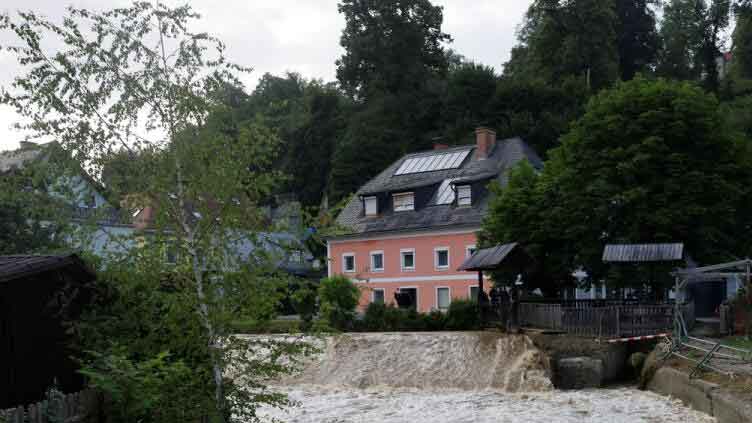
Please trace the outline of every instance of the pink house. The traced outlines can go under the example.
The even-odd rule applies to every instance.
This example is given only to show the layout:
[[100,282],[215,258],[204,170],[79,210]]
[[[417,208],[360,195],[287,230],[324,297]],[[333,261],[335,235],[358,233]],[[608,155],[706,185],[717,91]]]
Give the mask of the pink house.
[[493,179],[502,184],[506,183],[508,171],[523,159],[539,169],[543,165],[536,153],[519,138],[497,140],[495,132],[486,128],[477,128],[475,144],[453,147],[437,144],[434,150],[410,154],[399,159],[360,189],[338,217],[338,223],[349,230],[348,234],[328,239],[328,272],[330,276],[340,274],[353,279],[361,288],[360,310],[372,302],[395,303],[395,292],[401,292],[418,311],[446,310],[453,299],[477,298],[478,283],[476,274],[456,270],[464,260],[475,251],[478,232],[488,207],[489,196],[488,185]]

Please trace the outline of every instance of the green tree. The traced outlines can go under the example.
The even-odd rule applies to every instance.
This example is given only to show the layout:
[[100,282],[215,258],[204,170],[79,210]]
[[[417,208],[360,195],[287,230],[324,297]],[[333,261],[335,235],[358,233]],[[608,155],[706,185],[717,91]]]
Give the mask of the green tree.
[[714,97],[687,83],[636,79],[596,96],[590,103],[585,114],[564,138],[562,146],[553,153],[544,173],[551,173],[551,184],[555,184],[560,213],[558,223],[567,243],[576,248],[578,260],[593,278],[602,274],[601,253],[606,243],[683,242],[694,259],[704,263],[730,259],[746,253],[738,236],[740,228],[749,227],[749,218],[742,218],[737,210],[744,209],[749,187],[743,181],[750,177],[749,146],[738,139],[733,131],[725,125]]
[[657,4],[658,0],[616,0],[616,9],[619,22],[618,31],[618,43],[619,65],[622,80],[630,80],[638,73],[644,73],[649,72],[656,61],[660,44],[656,24],[656,17],[653,9]]
[[[529,290],[540,289],[547,296],[556,296],[562,286],[571,286],[574,282],[572,275],[576,253],[565,240],[566,230],[556,223],[563,206],[557,203],[559,195],[554,184],[550,182],[549,170],[541,176],[528,162],[523,162],[511,171],[507,185],[502,188],[497,184],[492,186],[493,197],[489,205],[489,212],[484,221],[480,238],[482,246],[490,246],[518,241],[535,260],[535,266],[524,275],[525,285]],[[498,271],[492,276],[497,284],[512,283],[518,274]]]
[[[248,70],[225,59],[223,42],[207,34],[191,32],[189,28],[198,16],[187,6],[174,8],[142,2],[100,13],[70,7],[61,25],[28,11],[0,18],[0,29],[16,35],[17,43],[3,50],[16,57],[23,70],[1,99],[31,121],[25,128],[38,137],[55,139],[79,164],[100,172],[107,156],[120,148],[126,151],[159,150],[159,158],[140,175],[148,182],[143,194],[157,211],[150,231],[129,240],[131,248],[117,260],[135,269],[145,256],[164,257],[157,253],[170,245],[176,249],[181,263],[174,269],[179,282],[170,287],[181,293],[185,316],[193,317],[198,336],[183,337],[192,347],[206,351],[199,375],[212,392],[207,413],[219,420],[255,421],[257,404],[280,405],[278,397],[265,390],[262,380],[288,368],[275,365],[277,356],[256,359],[246,353],[250,347],[231,337],[229,320],[245,310],[236,304],[238,297],[249,302],[252,284],[234,276],[237,269],[260,266],[264,257],[241,264],[235,252],[238,240],[259,241],[258,232],[270,230],[264,226],[262,203],[272,192],[281,177],[274,167],[279,142],[275,134],[256,119],[238,126],[235,138],[215,130],[207,121],[213,111],[227,107],[223,99],[236,98],[237,91],[227,87],[242,87],[236,75]],[[229,367],[246,388],[237,390],[227,379]],[[40,40],[53,40],[51,53]],[[131,359],[155,358],[135,355]]]
[[658,75],[668,78],[701,81],[706,89],[717,93],[720,83],[720,77],[718,73],[717,60],[721,55],[724,44],[723,33],[730,23],[731,0],[711,0],[709,4],[702,0],[671,0],[665,7],[663,20],[660,33],[663,40],[663,47],[657,70]]
[[491,124],[494,119],[493,101],[496,89],[498,78],[493,68],[471,62],[461,62],[450,69],[446,83],[446,91],[443,96],[442,119],[444,125],[442,135],[446,141],[453,143],[470,134],[478,126]]
[[736,78],[752,80],[752,2],[748,0],[738,1],[734,8],[734,12],[736,19],[736,23],[732,38],[733,42],[732,55],[732,74]]
[[343,0],[338,6],[339,12],[344,15],[345,25],[340,42],[346,53],[337,61],[337,78],[344,90],[353,97],[363,100],[385,93],[396,94],[403,91],[420,91],[425,83],[437,74],[446,74],[448,63],[442,44],[451,40],[450,36],[442,31],[443,14],[441,6],[435,6],[428,0]]
[[520,136],[543,156],[549,149],[558,145],[560,136],[568,131],[571,122],[581,116],[590,93],[583,78],[570,78],[557,85],[551,85],[541,79],[506,77],[498,82],[492,105],[493,114],[489,124],[497,129],[499,136],[504,137]]
[[511,62],[505,65],[505,76],[510,76],[506,69],[520,76],[526,75],[541,78],[550,83],[558,83],[571,77],[582,78],[595,90],[608,86],[619,78],[619,52],[617,46],[617,31],[619,24],[614,1],[582,0],[541,0],[533,3],[526,16],[520,35],[520,45],[513,50]]
[[442,95],[450,61],[457,61],[457,57],[445,51],[442,44],[451,40],[441,29],[443,18],[442,8],[431,4],[428,0],[397,1],[393,0],[344,0],[339,5],[339,12],[345,16],[345,27],[340,41],[346,52],[337,62],[337,78],[342,88],[356,103],[340,143],[335,148],[332,167],[330,191],[333,200],[337,201],[352,192],[405,152],[427,148],[442,126],[441,119]]
[[[580,268],[586,269],[591,281],[600,281],[610,269],[600,261],[604,245],[610,243],[683,242],[688,253],[702,264],[746,255],[750,244],[737,234],[750,226],[750,219],[743,211],[749,207],[749,188],[745,181],[752,175],[749,144],[724,122],[717,100],[692,84],[638,78],[596,95],[590,102],[585,113],[564,137],[562,146],[552,151],[542,173],[538,175],[524,165],[511,173],[508,186],[498,190],[482,230],[483,243],[520,242],[536,259],[536,269],[528,277],[532,285],[549,291],[573,282],[571,273]],[[646,281],[646,269],[638,269],[624,280]],[[655,282],[666,282],[667,272],[656,271],[663,279]]]
[[330,327],[341,330],[347,329],[351,327],[354,321],[356,307],[360,298],[360,289],[349,279],[343,276],[335,276],[321,280],[318,290],[320,302],[320,311],[322,317]]

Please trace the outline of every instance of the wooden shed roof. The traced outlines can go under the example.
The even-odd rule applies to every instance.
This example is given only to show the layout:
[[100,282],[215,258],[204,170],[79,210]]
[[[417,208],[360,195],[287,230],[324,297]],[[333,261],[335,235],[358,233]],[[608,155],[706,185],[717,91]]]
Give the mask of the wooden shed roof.
[[683,243],[662,243],[660,244],[610,244],[605,246],[602,258],[604,262],[621,262],[625,263],[644,262],[679,261],[683,260],[684,256],[684,247]]
[[518,247],[518,243],[510,243],[489,248],[478,250],[471,256],[465,260],[458,270],[461,271],[475,271],[494,270],[498,269],[502,262]]
[[9,281],[40,273],[72,266],[93,277],[93,273],[88,267],[76,254],[69,254],[67,255],[14,255],[0,256],[0,283]]

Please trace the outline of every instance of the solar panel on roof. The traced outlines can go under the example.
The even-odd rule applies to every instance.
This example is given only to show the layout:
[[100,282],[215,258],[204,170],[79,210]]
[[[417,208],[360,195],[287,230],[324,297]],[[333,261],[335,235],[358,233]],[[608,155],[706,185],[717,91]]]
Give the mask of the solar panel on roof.
[[395,173],[395,175],[399,175],[433,171],[458,168],[469,154],[469,150],[456,152],[444,153],[416,157],[405,160]]

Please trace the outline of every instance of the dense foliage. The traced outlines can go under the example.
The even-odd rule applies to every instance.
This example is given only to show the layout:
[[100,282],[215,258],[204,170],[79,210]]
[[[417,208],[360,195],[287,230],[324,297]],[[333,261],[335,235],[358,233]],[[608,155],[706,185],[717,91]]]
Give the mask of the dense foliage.
[[[750,143],[725,124],[717,100],[691,84],[639,78],[605,91],[592,98],[584,115],[563,138],[562,146],[554,150],[542,173],[537,174],[526,165],[514,171],[507,189],[499,190],[484,226],[484,238],[487,243],[522,241],[537,258],[541,273],[536,282],[538,286],[554,286],[569,282],[571,273],[581,267],[597,282],[607,271],[600,258],[606,243],[684,242],[693,259],[706,263],[738,257],[748,251],[749,243],[738,235],[752,226],[748,213],[750,188],[748,182],[752,177]],[[642,278],[631,278],[638,281],[648,280],[644,273]]]
[[355,315],[355,310],[358,304],[360,297],[360,290],[349,278],[342,276],[333,276],[322,280],[319,286],[318,291],[321,319],[329,325],[329,327],[339,330],[343,330],[351,328]]
[[[276,290],[261,289],[275,282],[274,259],[264,247],[263,231],[269,231],[263,207],[283,178],[276,165],[281,142],[261,118],[243,120],[226,130],[219,118],[232,113],[240,74],[248,70],[225,59],[223,42],[209,35],[189,30],[198,17],[189,6],[170,8],[160,3],[137,2],[128,7],[98,13],[70,7],[61,25],[32,12],[0,17],[0,29],[14,34],[17,44],[4,48],[22,67],[10,88],[3,91],[2,102],[13,107],[28,120],[24,128],[40,139],[53,139],[80,170],[107,177],[124,169],[136,183],[123,185],[136,211],[148,207],[154,213],[147,231],[115,235],[95,226],[100,242],[117,244],[105,261],[107,272],[118,272],[110,281],[120,300],[108,309],[112,317],[90,331],[104,335],[82,338],[107,340],[87,347],[103,359],[92,362],[89,371],[93,382],[123,401],[124,421],[179,421],[183,419],[160,416],[161,405],[138,393],[119,395],[116,390],[161,389],[186,375],[181,362],[193,370],[194,379],[186,380],[197,397],[164,395],[164,402],[181,400],[186,412],[193,410],[199,415],[219,421],[257,421],[256,408],[261,404],[284,405],[285,397],[266,390],[265,381],[294,364],[292,355],[307,347],[297,342],[277,345],[267,340],[239,340],[232,336],[230,323],[237,317],[250,315],[268,318],[277,306]],[[160,265],[169,250],[177,257],[175,267],[167,273]],[[118,152],[129,159],[148,158],[135,167],[110,158]],[[55,40],[52,55],[40,39]],[[239,256],[238,243],[245,243],[249,257]],[[173,403],[165,412],[182,408]],[[78,225],[81,236],[88,228]],[[147,284],[136,290],[127,291],[139,284]]]
[[465,300],[453,300],[446,312],[435,310],[428,313],[421,313],[413,309],[401,309],[393,304],[373,303],[369,304],[362,319],[355,322],[355,329],[365,331],[432,331],[455,330],[476,330],[480,328],[479,310],[476,302]]

